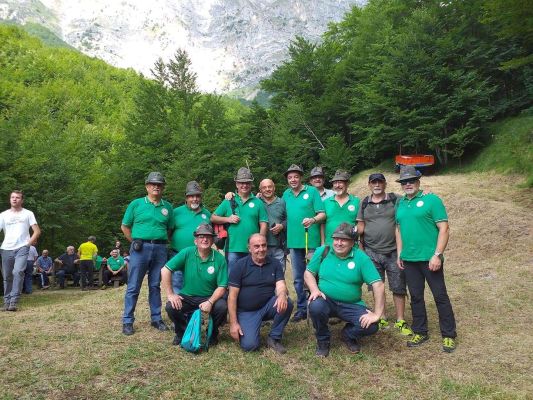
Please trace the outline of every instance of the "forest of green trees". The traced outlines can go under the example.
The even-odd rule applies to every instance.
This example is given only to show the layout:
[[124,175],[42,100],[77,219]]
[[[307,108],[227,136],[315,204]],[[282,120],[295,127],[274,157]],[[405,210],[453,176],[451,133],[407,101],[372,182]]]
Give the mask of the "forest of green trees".
[[143,179],[150,170],[160,170],[167,178],[166,197],[176,205],[183,201],[185,182],[195,179],[204,185],[206,206],[216,207],[223,193],[233,188],[233,176],[238,167],[248,164],[257,178],[270,176],[279,183],[278,192],[284,187],[282,175],[290,163],[301,163],[306,171],[320,163],[331,173],[342,167],[354,172],[392,158],[401,145],[403,152],[429,152],[435,154],[443,165],[475,152],[487,142],[485,126],[490,122],[531,109],[533,102],[533,12],[528,0],[482,0],[460,1],[410,0],[370,0],[364,8],[354,7],[340,23],[331,24],[318,45],[297,36],[289,45],[290,57],[260,86],[273,95],[268,109],[254,103],[249,107],[221,95],[200,93],[196,86],[194,70],[185,51],[177,51],[173,59],[153,65],[153,76],[144,78],[132,70],[118,69],[67,48],[50,47],[15,26],[0,25],[0,199],[5,199],[4,208],[8,208],[8,193],[18,187],[27,194],[25,206],[34,211],[44,232],[39,245],[56,253],[69,243],[77,244],[93,233],[105,248],[120,234],[120,220],[128,202],[144,193]]

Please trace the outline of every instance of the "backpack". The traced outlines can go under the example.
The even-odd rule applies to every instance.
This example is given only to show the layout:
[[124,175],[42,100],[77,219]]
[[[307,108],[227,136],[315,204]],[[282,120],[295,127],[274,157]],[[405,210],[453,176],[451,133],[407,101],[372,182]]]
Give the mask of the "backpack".
[[209,341],[211,337],[213,328],[213,321],[211,315],[205,316],[200,309],[193,312],[183,336],[181,343],[181,347],[188,352],[197,353],[203,350],[208,351]]
[[[380,204],[391,202],[394,204],[396,203],[397,198],[396,194],[391,192],[392,193],[388,193],[388,198],[379,203]],[[363,199],[361,207],[361,209],[364,217],[364,211],[368,205],[370,200],[370,196],[367,196]]]

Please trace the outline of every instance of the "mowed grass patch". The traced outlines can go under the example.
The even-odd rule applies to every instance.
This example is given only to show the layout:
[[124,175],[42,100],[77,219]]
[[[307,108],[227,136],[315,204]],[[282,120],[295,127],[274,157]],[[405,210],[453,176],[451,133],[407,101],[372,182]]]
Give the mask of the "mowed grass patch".
[[[426,296],[429,319],[430,341],[418,349],[407,349],[405,338],[397,334],[392,328],[362,340],[363,354],[350,356],[339,339],[341,324],[333,325],[331,355],[325,359],[316,359],[314,331],[306,322],[288,325],[284,339],[288,352],[282,356],[264,348],[251,354],[243,353],[230,338],[227,326],[222,329],[220,344],[201,355],[191,355],[172,345],[173,332],[159,332],[150,327],[146,285],[143,286],[136,313],[135,335],[128,337],[121,335],[124,288],[83,292],[69,288],[65,290],[39,291],[22,298],[19,313],[0,313],[0,357],[3,369],[0,375],[1,399],[177,399],[190,398],[273,399],[529,399],[533,390],[533,340],[530,331],[533,320],[533,297],[530,285],[533,266],[533,245],[531,234],[533,223],[533,191],[517,187],[522,177],[484,173],[424,176],[421,184],[442,197],[448,209],[451,233],[445,264],[446,281],[458,324],[458,346],[455,354],[442,353],[437,313],[429,289]],[[362,174],[351,184],[351,191],[361,197],[367,194],[367,174]],[[389,181],[389,191],[401,192],[393,174],[386,174]],[[390,293],[387,288],[387,316],[394,316]],[[293,299],[292,279],[289,266],[287,280]],[[364,298],[371,305],[371,294],[364,292]],[[270,327],[262,328],[263,342]],[[407,318],[410,323],[410,309],[408,305]]]

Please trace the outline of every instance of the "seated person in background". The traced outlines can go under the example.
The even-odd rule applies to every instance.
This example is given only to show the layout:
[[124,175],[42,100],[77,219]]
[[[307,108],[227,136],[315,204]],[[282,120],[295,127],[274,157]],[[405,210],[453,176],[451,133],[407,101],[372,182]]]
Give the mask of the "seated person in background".
[[[317,341],[316,356],[325,357],[329,354],[331,336],[328,324],[329,317],[337,317],[346,322],[341,334],[341,339],[351,353],[360,353],[359,338],[378,332],[378,322],[383,312],[385,299],[384,285],[379,274],[370,258],[361,250],[354,246],[356,237],[354,225],[342,222],[332,234],[333,244],[331,249],[327,246],[323,246],[317,249],[304,274],[305,281],[310,291],[309,302],[309,311],[313,324]],[[361,298],[361,288],[364,283],[372,286],[375,305],[375,312],[369,311]]]
[[48,250],[43,250],[42,255],[36,260],[35,264],[37,268],[37,271],[40,277],[41,289],[49,289],[49,277],[53,272],[53,263],[52,258],[48,256]]
[[279,260],[273,257],[267,257],[267,241],[265,236],[260,234],[253,234],[248,241],[249,255],[237,261],[229,277],[229,288],[228,305],[230,324],[230,333],[233,339],[239,342],[241,347],[244,351],[250,351],[257,350],[260,345],[260,330],[262,321],[273,320],[271,331],[267,338],[267,347],[279,353],[285,353],[286,349],[281,343],[282,333],[292,313],[293,303],[289,298],[284,278],[283,266]]
[[[92,283],[95,279],[97,281],[96,285],[100,284],[100,277],[102,277],[102,282],[103,280],[103,273],[104,270],[105,272],[107,260],[105,257],[101,257],[100,255],[97,255],[94,260],[94,268],[93,272],[96,274],[91,281]],[[101,269],[104,268],[102,272]]]
[[[195,240],[195,246],[186,247],[165,264],[161,271],[161,286],[167,295],[166,312],[174,324],[175,330],[174,346],[180,344],[188,322],[193,312],[198,309],[211,314],[213,321],[213,329],[209,347],[218,343],[218,328],[225,322],[227,313],[227,304],[224,298],[228,280],[227,264],[224,256],[212,248],[215,234],[211,225],[207,224],[200,224],[194,232]],[[183,286],[179,294],[175,293],[172,286],[172,272],[183,271]]]
[[67,274],[72,276],[73,282],[73,286],[79,286],[79,279],[78,266],[79,260],[75,250],[74,246],[68,246],[65,253],[58,257],[54,261],[58,266],[55,273],[59,283],[60,288],[63,289],[65,288],[65,280]]
[[119,249],[113,249],[111,252],[111,256],[107,260],[107,264],[103,271],[103,278],[102,289],[105,289],[107,285],[110,285],[110,279],[115,276],[121,277],[121,283],[126,283],[127,276],[125,268],[125,262],[123,257],[119,253]]

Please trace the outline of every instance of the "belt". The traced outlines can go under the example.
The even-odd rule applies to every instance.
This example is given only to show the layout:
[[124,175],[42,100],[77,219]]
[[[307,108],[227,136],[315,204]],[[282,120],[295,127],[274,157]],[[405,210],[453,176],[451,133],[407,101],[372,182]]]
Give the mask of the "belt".
[[143,243],[158,244],[167,244],[167,240],[155,240],[137,239],[133,239],[135,240],[139,240],[143,242]]

